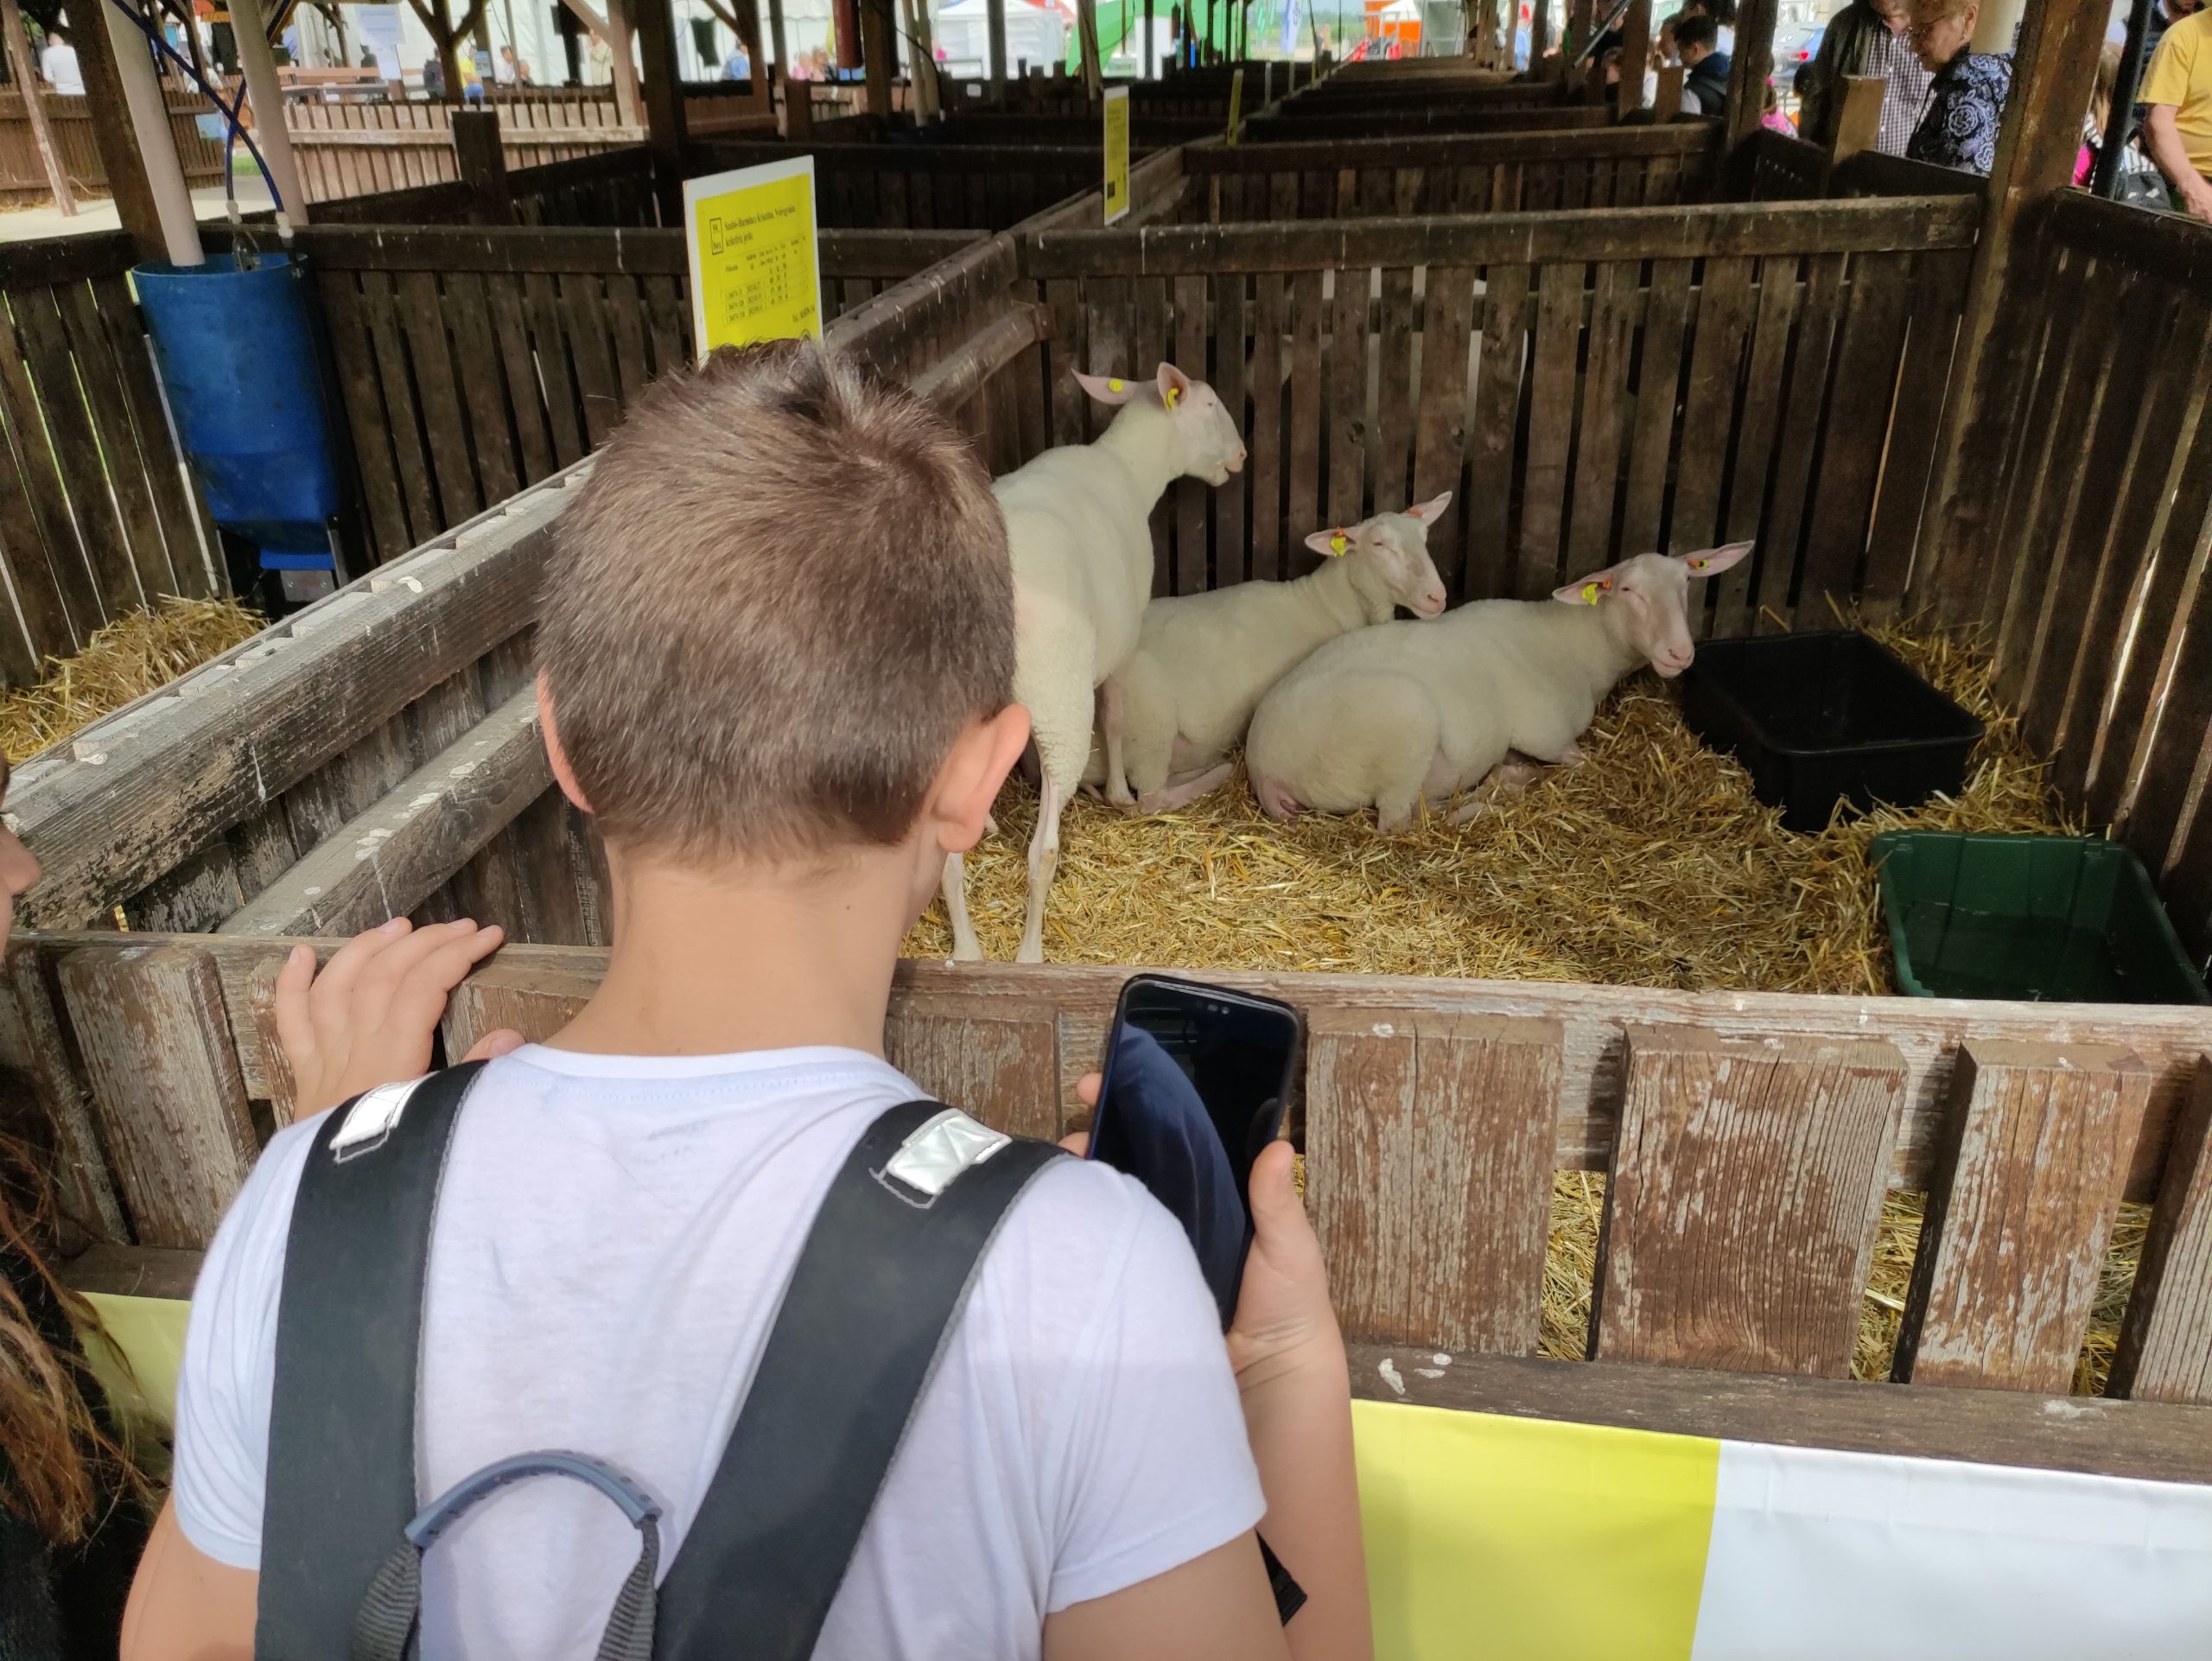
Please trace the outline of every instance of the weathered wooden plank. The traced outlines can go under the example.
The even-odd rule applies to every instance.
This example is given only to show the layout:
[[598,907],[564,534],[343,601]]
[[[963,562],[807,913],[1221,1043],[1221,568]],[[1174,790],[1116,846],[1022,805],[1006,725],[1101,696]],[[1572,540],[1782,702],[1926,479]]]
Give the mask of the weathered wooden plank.
[[535,690],[525,689],[343,826],[253,901],[229,915],[220,932],[264,935],[350,934],[412,911],[551,786],[551,776],[540,735]]
[[1904,1096],[1907,1069],[1900,1052],[1886,1041],[1730,1041],[1696,1032],[1630,1028],[1620,1132],[1616,1139],[1593,1301],[1591,1358],[1847,1378]]
[[[1210,486],[1204,480],[1183,476],[1169,487],[1175,512],[1173,590],[1179,594],[1200,593],[1211,586],[1207,538]],[[1177,277],[1173,289],[1176,362],[1195,379],[1205,378],[1209,335],[1207,311],[1207,279],[1200,275]]]
[[1613,261],[1597,266],[1584,381],[1582,414],[1575,455],[1567,544],[1560,571],[1569,580],[1608,563],[1611,558],[1616,500],[1621,487],[1621,457],[1633,343],[1641,309],[1639,271],[1633,263]]
[[1934,463],[1936,442],[1971,262],[1970,253],[1956,250],[1919,256],[1902,373],[1867,544],[1863,594],[1879,607],[1902,601]]
[[[1798,297],[1798,260],[1792,255],[1763,260],[1749,366],[1745,376],[1744,406],[1732,461],[1724,540],[1751,540],[1757,538],[1767,499],[1770,464],[1779,436],[1783,372]],[[1720,576],[1714,601],[1714,631],[1723,636],[1749,633],[1754,624],[1750,611],[1754,563],[1747,560]],[[1940,386],[1934,397],[1940,405]]]
[[474,273],[451,273],[445,279],[444,302],[454,347],[454,369],[467,417],[468,438],[487,502],[502,502],[528,481],[517,466],[504,389],[501,349],[496,338],[482,277]]
[[1249,379],[1253,411],[1248,441],[1251,487],[1249,576],[1258,579],[1278,582],[1287,575],[1283,542],[1284,416],[1287,367],[1281,354],[1286,325],[1284,280],[1280,275],[1262,273],[1253,277],[1252,341]]
[[[0,1125],[17,1115],[35,1115],[43,1122],[44,1136],[32,1137],[33,1146],[44,1145],[67,1221],[113,1242],[126,1242],[132,1238],[97,1130],[90,1101],[67,1047],[50,977],[51,964],[25,942],[0,946]],[[19,1121],[13,1128],[20,1135],[29,1128]]]
[[1528,265],[1491,265],[1486,272],[1484,321],[1469,468],[1471,487],[1466,515],[1466,542],[1458,597],[1477,599],[1508,595],[1513,591],[1515,567],[1510,537],[1510,492],[1487,485],[1511,477],[1524,367],[1532,273]]
[[28,482],[10,445],[0,442],[0,567],[19,608],[24,633],[19,637],[10,625],[15,620],[0,609],[0,664],[13,684],[29,686],[41,679],[43,658],[70,655],[79,643],[31,502]]
[[611,339],[618,381],[625,409],[643,391],[652,373],[647,356],[643,302],[637,278],[624,273],[613,273],[607,277],[606,316]]
[[557,467],[548,418],[548,400],[531,349],[522,278],[508,274],[492,274],[483,278],[486,304],[499,355],[498,371],[505,389],[505,402],[512,411],[520,476],[525,482],[535,482],[550,475]]
[[360,277],[359,302],[372,348],[385,411],[384,423],[391,436],[407,534],[399,545],[405,548],[435,535],[448,523],[440,514],[435,493],[434,474],[423,439],[422,401],[408,361],[391,277],[383,271],[363,271]]
[[46,928],[79,925],[171,867],[180,839],[238,822],[299,782],[320,764],[393,717],[406,703],[525,626],[531,614],[552,512],[565,497],[556,487],[488,525],[467,548],[432,549],[359,582],[166,690],[125,723],[112,716],[86,729],[73,745],[24,764],[10,792],[10,809],[45,863],[45,877],[23,903],[25,919]]
[[1521,476],[1522,498],[1517,567],[1511,594],[1522,599],[1542,598],[1562,582],[1562,529],[1568,481],[1568,463],[1578,395],[1578,347],[1582,324],[1586,268],[1581,263],[1546,264],[1540,272],[1537,318],[1529,375],[1528,450]]
[[593,274],[566,274],[559,279],[561,313],[580,391],[587,437],[593,449],[603,444],[620,423],[622,409],[621,391],[613,365],[607,324],[607,301],[601,290],[601,279]]
[[[1229,275],[1213,281],[1213,385],[1241,433],[1251,432],[1246,408],[1248,348],[1246,318],[1246,277]],[[1244,581],[1249,574],[1246,525],[1246,493],[1251,470],[1248,458],[1247,469],[1212,492],[1213,587],[1225,587]]]
[[1080,290],[1074,281],[1058,280],[1045,286],[1052,323],[1048,342],[1050,355],[1050,386],[1053,443],[1059,446],[1085,442],[1085,398],[1072,372],[1085,366],[1084,327],[1086,313],[1080,302]]
[[257,1142],[214,963],[192,946],[172,945],[116,953],[70,954],[60,960],[60,981],[84,1061],[100,1131],[141,1244],[205,1249],[256,1155]]
[[566,325],[552,277],[534,270],[523,276],[524,296],[537,376],[542,379],[544,404],[556,465],[565,467],[581,458],[591,447],[580,416],[575,379],[570,369]]
[[1351,525],[1363,518],[1370,435],[1367,428],[1367,408],[1370,272],[1366,267],[1345,266],[1334,272],[1327,360],[1329,417],[1327,441],[1327,488],[1325,518],[1332,525]]
[[2107,1387],[2109,1394],[2137,1400],[2212,1403],[2212,1058],[2201,1059],[2187,1103],[2176,1122],[2164,1178],[2156,1201]]
[[1834,385],[1821,446],[1818,479],[1797,604],[1800,614],[1818,620],[1828,617],[1827,601],[1847,606],[1855,591],[1897,380],[1897,362],[1910,298],[1910,258],[1899,252],[1860,257],[1853,264],[1851,302],[1837,350]]
[[[76,283],[54,290],[54,298],[67,332],[74,368],[98,433],[106,480],[114,492],[117,509],[140,591],[149,600],[168,594],[204,592],[204,577],[197,588],[184,585],[173,570],[156,501],[175,499],[176,455],[164,426],[149,434],[139,429],[108,334],[89,285]],[[188,532],[188,512],[179,512],[178,531]],[[156,493],[162,474],[168,475],[169,491]]]
[[1298,546],[1304,537],[1321,526],[1322,335],[1325,305],[1322,273],[1301,270],[1290,282],[1291,314],[1290,422],[1287,461],[1288,484],[1284,576],[1300,575],[1313,563]]
[[313,850],[340,832],[346,824],[393,788],[412,767],[404,721],[397,719],[380,724],[312,772],[283,794],[283,810],[296,849]]
[[[1438,1368],[1414,1346],[1354,1346],[1349,1354],[1353,1393],[1359,1397],[1516,1417],[1753,1442],[2171,1481],[2212,1481],[2212,1408],[1960,1388],[1936,1390],[1847,1380],[1608,1363],[1570,1363],[1518,1357],[1470,1355]],[[1381,1370],[1391,1359],[1398,1389]]]
[[244,903],[244,894],[232,856],[225,839],[219,836],[123,901],[126,920],[132,930],[153,932],[198,933],[210,930]]
[[1540,1332],[1561,1033],[1555,1022],[1427,1015],[1382,1021],[1363,1011],[1319,1011],[1309,1028],[1306,1142],[1308,1200],[1330,1268],[1332,1301],[1348,1337],[1381,1340],[1419,1340],[1455,1350],[1532,1354]]
[[410,349],[416,388],[422,409],[438,508],[437,529],[477,514],[486,504],[474,472],[474,450],[463,416],[455,376],[454,345],[448,332],[444,297],[434,274],[411,271],[399,273],[394,282],[398,314]]
[[1428,547],[1448,594],[1459,591],[1464,543],[1463,519],[1467,511],[1464,482],[1471,402],[1474,391],[1470,352],[1473,317],[1472,273],[1463,268],[1431,268],[1424,273],[1414,474],[1413,500],[1427,502],[1444,491],[1452,492],[1453,502],[1429,528]]
[[353,272],[335,271],[322,274],[318,281],[340,389],[352,438],[365,509],[378,561],[393,559],[412,544],[392,436],[387,426],[377,359],[365,310]]
[[1689,308],[1693,264],[1683,259],[1653,262],[1630,431],[1628,468],[1620,550],[1627,554],[1658,550],[1667,484],[1672,468],[1676,417],[1684,371],[1683,344]]
[[1974,1040],[1965,1045],[1955,1071],[1892,1372],[1897,1381],[2063,1392],[2067,1388],[2085,1334],[2102,1261],[2152,1086],[2152,1072],[2134,1053],[2117,1047]]
[[1754,261],[1734,258],[1707,260],[1697,314],[1682,421],[1683,433],[1672,511],[1669,517],[1668,550],[1680,554],[1716,545],[1722,470],[1732,449],[1729,440],[1745,347],[1752,321]]
[[70,495],[16,328],[0,315],[0,409],[38,532],[10,562],[16,570],[42,562],[65,604],[72,633],[80,644],[105,620],[100,589],[94,582],[86,550],[71,510]]
[[889,1060],[930,1095],[1009,1134],[1052,1139],[1063,1133],[1065,1116],[1061,1108],[1058,1019],[1051,1003],[1011,999],[906,995],[894,996],[886,1024],[885,1053]]

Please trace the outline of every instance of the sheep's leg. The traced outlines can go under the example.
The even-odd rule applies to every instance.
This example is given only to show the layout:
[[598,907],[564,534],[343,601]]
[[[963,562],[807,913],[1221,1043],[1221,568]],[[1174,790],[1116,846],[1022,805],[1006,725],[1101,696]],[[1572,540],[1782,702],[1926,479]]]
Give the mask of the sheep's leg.
[[1542,767],[1524,762],[1502,762],[1492,768],[1464,803],[1447,817],[1447,825],[1461,826],[1504,799],[1522,793],[1529,785],[1542,775]]
[[1119,671],[1102,683],[1098,693],[1099,723],[1104,743],[1106,773],[1104,787],[1106,801],[1118,806],[1131,806],[1135,801],[1127,776],[1123,748],[1124,689]]
[[957,852],[947,855],[941,888],[953,935],[953,958],[957,961],[982,961],[983,955],[965,902],[963,855]]
[[1059,822],[1064,799],[1061,788],[1047,769],[1042,784],[1038,823],[1028,850],[1029,881],[1025,932],[1016,960],[1022,963],[1043,963],[1042,926],[1047,894],[1056,869],[1058,855]]
[[1228,780],[1234,772],[1233,763],[1224,761],[1205,771],[1171,780],[1166,786],[1140,797],[1135,806],[1136,812],[1147,815],[1176,811],[1214,790]]

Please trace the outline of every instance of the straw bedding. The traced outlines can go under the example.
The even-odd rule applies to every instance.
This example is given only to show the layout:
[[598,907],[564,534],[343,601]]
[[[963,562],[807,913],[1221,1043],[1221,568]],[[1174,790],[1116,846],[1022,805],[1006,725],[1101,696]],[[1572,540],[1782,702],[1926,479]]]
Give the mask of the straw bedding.
[[[1241,780],[1179,813],[1138,820],[1084,799],[1068,809],[1046,926],[1046,954],[1054,961],[1592,982],[1667,988],[1860,994],[1891,992],[1888,944],[1866,849],[1878,830],[1902,827],[2073,834],[2010,716],[1995,703],[1988,661],[1961,640],[1904,625],[1872,631],[1988,725],[1959,798],[1857,817],[1843,815],[1817,837],[1785,833],[1733,759],[1707,750],[1682,723],[1675,692],[1646,674],[1623,684],[1581,742],[1590,759],[1457,830],[1433,818],[1392,838],[1378,836],[1370,816],[1270,823]],[[1586,1173],[1559,1174],[1545,1291],[1543,1350],[1563,1357],[1583,1353],[1604,1179]],[[1000,831],[968,861],[969,909],[987,953],[1011,958],[1020,932],[1035,795],[1016,780],[999,803]],[[1854,1366],[1860,1377],[1886,1377],[1920,1225],[1920,1196],[1899,1193],[1885,1208]],[[2076,1389],[2101,1389],[2143,1231],[2141,1208],[2129,1207],[2117,1231]],[[906,939],[910,956],[944,957],[950,943],[941,910],[933,907]]]
[[16,763],[251,637],[266,625],[264,617],[232,599],[197,600],[171,596],[162,599],[153,608],[127,614],[99,630],[82,651],[70,658],[49,659],[43,680],[0,698],[0,753]]

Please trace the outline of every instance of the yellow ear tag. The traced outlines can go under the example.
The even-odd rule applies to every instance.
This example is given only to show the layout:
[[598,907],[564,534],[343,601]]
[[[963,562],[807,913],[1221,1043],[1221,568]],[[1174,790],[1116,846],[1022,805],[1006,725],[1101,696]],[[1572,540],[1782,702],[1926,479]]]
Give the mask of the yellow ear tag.
[[1109,379],[1109,390],[1116,393],[1119,393],[1125,390],[1125,384],[1121,379]]
[[1593,606],[1598,603],[1600,594],[1605,590],[1609,585],[1597,582],[1592,582],[1585,584],[1581,591],[1581,596],[1585,602]]
[[1341,557],[1346,553],[1348,547],[1348,541],[1344,533],[1340,531],[1333,534],[1330,542],[1330,548],[1332,555]]
[[1685,562],[1691,570],[1701,572],[1707,569],[1710,563],[1708,559],[1701,557],[1691,557]]
[[1175,408],[1180,393],[1179,388],[1170,387],[1166,391],[1165,400],[1166,408],[1172,410]]

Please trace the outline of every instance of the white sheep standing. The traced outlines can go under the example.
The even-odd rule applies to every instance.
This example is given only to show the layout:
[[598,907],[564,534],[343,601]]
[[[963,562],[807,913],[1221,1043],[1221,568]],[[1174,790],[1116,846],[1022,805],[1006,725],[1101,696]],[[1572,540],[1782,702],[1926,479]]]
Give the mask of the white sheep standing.
[[[1349,813],[1373,805],[1383,831],[1402,830],[1423,805],[1441,806],[1459,792],[1489,779],[1514,750],[1543,763],[1573,764],[1582,758],[1576,742],[1611,688],[1643,663],[1669,678],[1689,666],[1694,649],[1688,619],[1688,582],[1732,569],[1751,550],[1748,542],[1682,556],[1640,555],[1556,590],[1550,601],[1490,601],[1469,605],[1435,622],[1394,623],[1349,633],[1318,649],[1262,699],[1251,723],[1245,759],[1262,811],[1281,820],[1304,810]],[[1453,811],[1452,823],[1462,823],[1486,804],[1478,799]],[[1508,771],[1491,782],[1493,789],[1526,781]]]
[[[1014,696],[1030,713],[1040,772],[1038,824],[1030,843],[1027,923],[1017,961],[1041,963],[1044,905],[1057,862],[1060,813],[1079,784],[1098,703],[1118,704],[1115,676],[1135,646],[1154,568],[1149,514],[1170,483],[1186,475],[1219,486],[1242,468],[1248,453],[1236,422],[1211,388],[1163,362],[1151,383],[1077,374],[1090,397],[1120,411],[1096,442],[1050,449],[993,485],[1007,527],[1015,589],[1016,660]],[[957,958],[979,959],[982,954],[966,908],[962,856],[953,853],[946,861],[943,887]],[[1109,764],[1121,768],[1117,741]]]
[[1401,606],[1426,620],[1444,611],[1446,592],[1426,546],[1426,535],[1452,500],[1449,492],[1402,512],[1384,512],[1352,526],[1314,531],[1306,545],[1327,557],[1316,570],[1290,582],[1246,582],[1211,592],[1153,599],[1144,610],[1138,645],[1116,678],[1120,688],[1119,727],[1127,778],[1108,776],[1102,742],[1094,742],[1084,779],[1087,785],[1104,784],[1106,799],[1147,814],[1173,811],[1219,786],[1234,771],[1228,759],[1265,691],[1323,643],[1353,629],[1389,621]]

